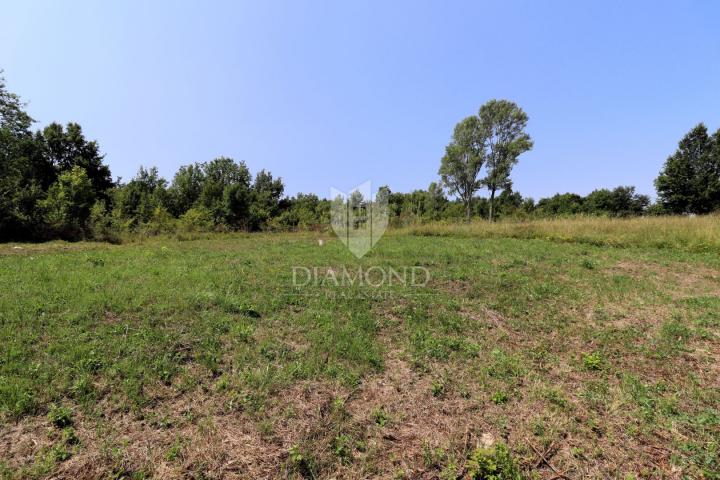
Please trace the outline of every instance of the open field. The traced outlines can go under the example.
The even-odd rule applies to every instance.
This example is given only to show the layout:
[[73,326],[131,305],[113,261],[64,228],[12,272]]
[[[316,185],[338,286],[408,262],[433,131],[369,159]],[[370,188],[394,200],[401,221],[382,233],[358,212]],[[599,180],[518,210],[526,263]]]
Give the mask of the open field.
[[[466,478],[479,477],[483,458],[517,464],[517,476],[509,466],[499,478],[720,478],[720,230],[718,217],[683,219],[587,220],[460,226],[433,225],[388,232],[371,253],[358,261],[330,234],[228,234],[183,241],[171,238],[122,245],[54,243],[0,246],[0,478]],[[425,267],[431,274],[427,285],[293,285],[293,266],[338,272],[342,269]],[[514,460],[507,460],[498,445],[506,445]]]

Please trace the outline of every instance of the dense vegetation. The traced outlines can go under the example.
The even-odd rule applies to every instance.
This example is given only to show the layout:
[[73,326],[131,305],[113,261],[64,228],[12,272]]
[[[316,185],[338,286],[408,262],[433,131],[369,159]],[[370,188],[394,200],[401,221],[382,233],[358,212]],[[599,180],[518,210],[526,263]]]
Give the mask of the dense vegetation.
[[[127,182],[114,181],[97,142],[86,140],[80,125],[53,123],[41,130],[32,132],[33,122],[18,96],[8,91],[0,77],[0,240],[98,239],[118,242],[124,235],[151,235],[164,232],[288,230],[324,228],[329,222],[330,201],[309,193],[285,197],[282,179],[263,169],[253,176],[244,162],[224,157],[180,167],[170,182],[160,177],[156,168],[140,168],[136,176]],[[670,157],[656,181],[659,202],[652,205],[648,196],[636,193],[632,186],[596,190],[584,197],[570,192],[534,201],[513,190],[510,174],[522,153],[532,148],[533,142],[524,130],[529,118],[516,104],[503,100],[492,100],[481,107],[478,114],[462,120],[455,128],[438,172],[442,180],[425,189],[402,194],[383,187],[388,195],[392,225],[404,226],[438,220],[457,221],[473,218],[542,218],[582,214],[619,217],[668,213],[679,214],[712,212],[720,208],[720,130],[710,136],[703,124],[696,126],[680,143],[678,151]],[[476,196],[481,188],[488,189],[488,198]]]

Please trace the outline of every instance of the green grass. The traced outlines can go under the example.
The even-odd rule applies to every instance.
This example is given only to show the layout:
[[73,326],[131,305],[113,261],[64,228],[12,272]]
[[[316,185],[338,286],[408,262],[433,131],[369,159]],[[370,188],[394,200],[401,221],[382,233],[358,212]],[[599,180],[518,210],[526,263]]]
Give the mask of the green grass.
[[[582,223],[461,227],[435,226],[389,232],[369,255],[358,261],[328,234],[220,234],[191,239],[160,238],[117,246],[91,243],[0,246],[0,439],[0,478],[35,478],[93,472],[101,476],[140,478],[168,475],[216,478],[227,475],[311,478],[448,477],[468,469],[492,469],[492,456],[478,457],[480,438],[492,436],[512,474],[543,477],[555,475],[535,450],[570,477],[671,476],[677,470],[688,478],[720,478],[720,388],[717,382],[720,359],[720,261],[707,219],[671,219],[655,240],[638,232],[646,227],[614,220],[595,229]],[[293,286],[293,266],[335,268],[425,266],[432,274],[427,286]],[[677,222],[699,221],[703,231],[678,234]]]

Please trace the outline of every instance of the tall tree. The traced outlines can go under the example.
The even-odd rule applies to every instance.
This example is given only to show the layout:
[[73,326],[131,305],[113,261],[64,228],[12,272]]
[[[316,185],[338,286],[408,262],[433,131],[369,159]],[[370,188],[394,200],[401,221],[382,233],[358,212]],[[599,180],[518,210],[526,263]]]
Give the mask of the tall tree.
[[204,182],[199,200],[200,204],[211,212],[216,224],[224,223],[234,227],[239,227],[246,222],[249,197],[251,175],[245,163],[241,161],[236,163],[233,159],[225,157],[219,157],[203,165]]
[[16,136],[25,135],[30,135],[30,128],[34,121],[24,109],[24,105],[17,94],[7,91],[4,77],[2,75],[3,71],[0,69],[0,129],[6,130],[11,134]]
[[442,210],[447,202],[441,185],[435,182],[431,182],[425,195],[424,202],[424,213],[426,217],[432,220],[439,220],[441,217]]
[[56,183],[51,186],[48,192],[47,198],[40,203],[40,208],[44,212],[47,223],[53,230],[55,234],[68,239],[77,239],[83,237],[88,226],[87,221],[96,198],[92,184],[85,170],[79,166],[74,167],[60,174]]
[[720,208],[720,148],[718,144],[720,140],[720,130],[713,135],[709,137],[706,126],[700,123],[689,132],[679,143],[677,151],[667,159],[655,183],[659,199],[665,210],[675,214],[696,213],[706,213]]
[[43,135],[48,157],[59,172],[70,171],[73,167],[78,166],[84,169],[93,187],[95,194],[100,198],[106,199],[110,188],[114,186],[109,167],[103,163],[104,157],[100,152],[97,142],[93,141],[87,141],[79,124],[70,122],[65,128],[57,123],[52,123],[43,129]]
[[45,156],[42,138],[39,134],[33,135],[30,129],[34,120],[24,111],[24,105],[16,94],[7,91],[4,79],[0,74],[0,240],[33,238],[41,230],[42,216],[37,207],[38,202],[43,199],[48,188],[56,179],[55,170]]
[[439,172],[443,184],[448,190],[450,194],[459,196],[465,207],[466,219],[469,222],[471,215],[471,204],[474,193],[482,186],[478,176],[482,168],[485,158],[484,150],[487,139],[486,131],[481,128],[479,117],[469,116],[455,126],[450,144],[446,147],[446,151],[441,161]]
[[170,201],[172,213],[177,216],[180,216],[193,207],[200,197],[205,179],[205,175],[203,171],[202,166],[196,163],[180,167],[173,179],[172,184],[169,190]]
[[130,218],[138,222],[149,222],[157,208],[166,209],[168,202],[166,186],[168,182],[159,175],[157,167],[146,169],[141,166],[137,174],[131,181],[117,189],[115,197],[115,207],[123,217]]
[[250,218],[251,228],[256,230],[265,226],[270,218],[277,214],[280,200],[284,191],[284,186],[281,178],[274,179],[271,173],[265,170],[261,170],[256,176],[252,188],[252,198],[250,206]]
[[510,174],[513,167],[518,161],[519,156],[533,147],[533,143],[530,137],[525,131],[528,119],[527,114],[515,103],[505,100],[491,100],[479,108],[479,117],[480,129],[486,137],[487,145],[486,162],[487,174],[482,182],[490,192],[489,220],[493,222],[494,204],[495,196],[497,191],[512,188]]
[[650,199],[647,195],[636,194],[634,186],[619,186],[612,190],[606,189],[599,189],[595,190],[585,197],[583,204],[583,210],[589,214],[601,214],[621,217],[625,216],[640,215],[646,210],[650,203]]

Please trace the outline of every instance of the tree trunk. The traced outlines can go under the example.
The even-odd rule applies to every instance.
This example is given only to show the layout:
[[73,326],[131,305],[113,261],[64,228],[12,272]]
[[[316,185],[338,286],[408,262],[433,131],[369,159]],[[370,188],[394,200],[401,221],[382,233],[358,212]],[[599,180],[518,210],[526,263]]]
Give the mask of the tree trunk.
[[491,192],[489,206],[489,222],[493,222],[494,199],[495,195],[495,189],[491,189]]
[[471,219],[471,202],[469,198],[465,203],[466,205],[466,222],[469,223]]

